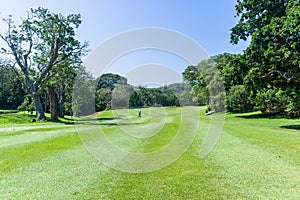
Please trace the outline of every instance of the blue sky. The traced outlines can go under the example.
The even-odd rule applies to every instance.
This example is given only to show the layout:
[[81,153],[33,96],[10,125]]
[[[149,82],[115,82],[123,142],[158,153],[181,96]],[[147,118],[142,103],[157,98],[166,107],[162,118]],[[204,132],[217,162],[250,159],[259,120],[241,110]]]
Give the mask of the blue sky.
[[[237,45],[233,45],[229,43],[230,37],[230,29],[236,24],[238,19],[234,18],[236,0],[192,0],[188,1],[170,0],[95,0],[35,0],[11,0],[1,2],[0,12],[2,18],[12,14],[16,22],[21,17],[25,17],[27,12],[31,7],[35,8],[39,6],[45,7],[54,12],[59,12],[64,14],[75,13],[81,13],[83,21],[77,32],[78,39],[88,41],[90,45],[90,49],[94,49],[100,44],[112,36],[132,29],[144,27],[158,27],[170,29],[180,32],[192,38],[204,48],[210,56],[225,52],[234,53],[242,53],[248,44],[248,42],[242,42]],[[182,72],[186,66],[185,62],[162,63],[162,64],[177,65],[175,68]],[[125,61],[120,63],[116,62],[116,70],[121,65],[126,65]],[[161,62],[161,57],[159,57],[152,62]],[[3,32],[3,22],[0,25],[0,31]],[[146,62],[150,62],[148,57]],[[144,64],[142,60],[141,63],[134,64]],[[119,73],[125,73],[124,71]]]

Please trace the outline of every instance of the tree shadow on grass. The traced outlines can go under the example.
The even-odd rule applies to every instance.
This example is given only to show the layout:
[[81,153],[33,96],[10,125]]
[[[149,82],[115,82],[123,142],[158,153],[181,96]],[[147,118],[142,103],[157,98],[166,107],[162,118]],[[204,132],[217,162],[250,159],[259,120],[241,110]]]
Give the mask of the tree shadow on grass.
[[300,124],[298,125],[290,125],[280,126],[280,128],[289,129],[300,130]]
[[60,118],[57,120],[46,119],[46,121],[53,122],[54,123],[58,123],[68,125],[74,125],[74,119],[64,118]]
[[12,113],[9,113],[5,114],[0,114],[0,124],[3,123],[8,123],[19,124],[28,123],[32,121],[35,117],[35,115],[24,115]]
[[236,117],[247,119],[260,119],[264,118],[271,119],[277,119],[282,118],[284,117],[278,114],[264,114],[260,113],[258,114],[243,115],[239,115]]
[[97,118],[98,121],[103,121],[112,120],[116,120],[121,119],[123,118],[117,117],[104,117],[106,118],[102,117],[101,118]]
[[17,110],[0,110],[0,114],[10,114],[20,112]]
[[105,118],[101,117],[103,118],[81,119],[75,119],[65,118],[54,121],[52,122],[61,123],[67,125],[98,125],[115,126],[133,125],[137,125],[141,123],[133,122],[110,122],[108,121],[119,120],[123,118],[115,117],[109,117]]

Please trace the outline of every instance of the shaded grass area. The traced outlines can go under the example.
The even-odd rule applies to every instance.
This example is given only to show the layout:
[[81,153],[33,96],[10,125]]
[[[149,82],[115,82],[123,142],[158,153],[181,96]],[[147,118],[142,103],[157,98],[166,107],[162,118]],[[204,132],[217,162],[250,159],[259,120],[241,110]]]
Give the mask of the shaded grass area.
[[[167,167],[160,170],[148,173],[131,174],[113,170],[100,163],[91,156],[83,146],[77,133],[71,129],[67,133],[63,124],[61,124],[62,134],[58,137],[22,144],[0,148],[0,156],[1,160],[0,199],[20,199],[24,198],[37,199],[187,199],[300,199],[300,139],[299,130],[283,128],[300,124],[298,119],[247,118],[256,113],[240,114],[227,114],[225,126],[219,142],[210,154],[203,159],[198,158],[203,139],[209,127],[211,116],[205,116],[202,108],[198,133],[193,143],[184,155]],[[143,110],[143,119],[136,118],[136,111],[132,110],[132,118],[115,117],[111,111],[105,111],[96,117],[110,140],[121,148],[135,152],[147,152],[156,150],[171,141],[181,119],[179,109],[173,109],[166,109],[167,117],[167,123],[156,136],[146,139],[138,139],[130,137],[122,132],[122,128],[151,124],[147,109]],[[56,132],[60,128],[54,123],[48,123]],[[18,135],[27,134],[28,130],[18,131]],[[36,133],[42,134],[48,130],[44,128]],[[10,135],[6,137],[13,137],[17,135]]]
[[234,116],[243,118],[248,119],[279,119],[283,117],[277,114],[264,114],[259,111],[255,111],[257,112],[245,113],[237,114]]
[[[61,127],[54,127],[56,126],[50,127],[36,127],[32,126],[27,129],[26,128],[26,132],[34,133],[37,132],[45,132],[57,130],[61,130],[63,128]],[[11,131],[4,131],[0,132],[0,138],[3,137],[9,136],[18,135],[24,134],[24,130],[18,130],[17,127],[15,131],[12,127]]]
[[[300,130],[300,124],[296,125],[290,125],[280,126],[281,128],[288,129]],[[300,133],[299,132],[299,134],[300,134]]]
[[266,118],[271,119],[298,119],[291,116],[285,115],[278,113],[263,113],[260,111],[254,111],[256,112],[244,113],[236,114],[235,116],[247,119],[268,119]]
[[58,120],[54,121],[48,120],[50,119],[50,115],[49,113],[45,113],[47,120],[43,120],[36,122],[32,122],[35,118],[36,120],[36,116],[33,112],[33,114],[31,114],[28,112],[18,112],[14,113],[8,112],[9,113],[1,114],[0,112],[0,128],[3,127],[22,126],[32,126],[47,125],[51,124],[50,125],[58,124],[57,125],[61,124],[62,125],[74,125],[74,121],[73,117],[69,116],[65,116],[64,118],[59,118]]
[[13,125],[26,124],[26,125],[30,123],[34,118],[35,120],[35,115],[32,115],[20,113],[12,114],[13,113],[8,113],[6,114],[0,114],[0,126],[9,125]]
[[5,114],[12,113],[16,113],[19,111],[17,110],[1,110],[0,108],[0,114]]

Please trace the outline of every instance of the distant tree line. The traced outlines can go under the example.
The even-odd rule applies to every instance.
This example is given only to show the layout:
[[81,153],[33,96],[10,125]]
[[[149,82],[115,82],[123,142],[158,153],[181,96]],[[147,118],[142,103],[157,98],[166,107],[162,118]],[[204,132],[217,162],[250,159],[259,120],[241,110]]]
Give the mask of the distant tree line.
[[[179,84],[174,84],[157,88],[149,88],[142,86],[133,86],[128,84],[126,78],[121,76],[117,74],[108,73],[103,75],[96,79],[96,93],[95,97],[96,105],[96,111],[99,111],[113,109],[133,107],[158,106],[180,106],[181,99],[187,99],[187,97],[180,96],[183,92],[187,92],[185,88],[175,90],[175,85],[181,85]],[[187,93],[191,92],[190,89]]]

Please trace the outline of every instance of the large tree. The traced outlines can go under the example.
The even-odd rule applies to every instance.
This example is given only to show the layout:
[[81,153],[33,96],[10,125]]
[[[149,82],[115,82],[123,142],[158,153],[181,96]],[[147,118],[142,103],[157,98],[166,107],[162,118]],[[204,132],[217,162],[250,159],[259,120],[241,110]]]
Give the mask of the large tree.
[[[273,1],[269,0],[261,1],[256,0],[242,1],[239,0],[236,8],[238,17],[240,15],[240,21],[232,30],[232,43],[236,43],[241,39],[245,39],[251,35],[251,41],[249,47],[246,49],[244,54],[249,70],[245,80],[248,88],[251,92],[252,96],[259,103],[258,107],[262,108],[262,111],[268,111],[274,113],[278,112],[288,114],[294,116],[300,115],[300,97],[299,93],[300,75],[300,34],[300,4],[298,0],[281,0]],[[276,96],[283,102],[282,106],[274,106],[279,103],[270,99],[270,96]]]
[[208,105],[208,109],[214,110],[220,112],[225,111],[225,96],[224,82],[221,76],[221,74],[215,66],[217,61],[215,61],[216,57],[214,57],[209,59],[201,61],[198,65],[194,66],[187,67],[183,73],[183,78],[185,82],[191,85],[194,92],[199,105]]
[[72,14],[65,16],[61,14],[56,14],[51,12],[47,9],[40,7],[36,9],[32,9],[25,20],[24,18],[19,26],[15,26],[11,16],[3,21],[7,22],[8,28],[6,34],[0,34],[0,37],[7,43],[7,48],[2,48],[3,52],[12,55],[16,68],[20,68],[21,73],[17,74],[23,82],[23,86],[26,92],[31,95],[32,100],[34,103],[38,121],[39,119],[45,119],[45,116],[40,97],[40,91],[45,87],[49,79],[54,75],[52,71],[54,67],[59,65],[72,57],[81,57],[87,44],[86,43],[82,44],[75,38],[75,29],[81,24],[81,16],[78,14]]
[[65,112],[68,112],[70,115],[70,110],[66,104],[71,104],[72,97],[72,92],[75,79],[80,70],[79,69],[81,66],[81,58],[77,56],[73,57],[70,57],[68,60],[53,67],[52,71],[52,75],[51,79],[47,83],[47,91],[50,104],[50,114],[51,120],[58,120],[58,117],[64,117]]

